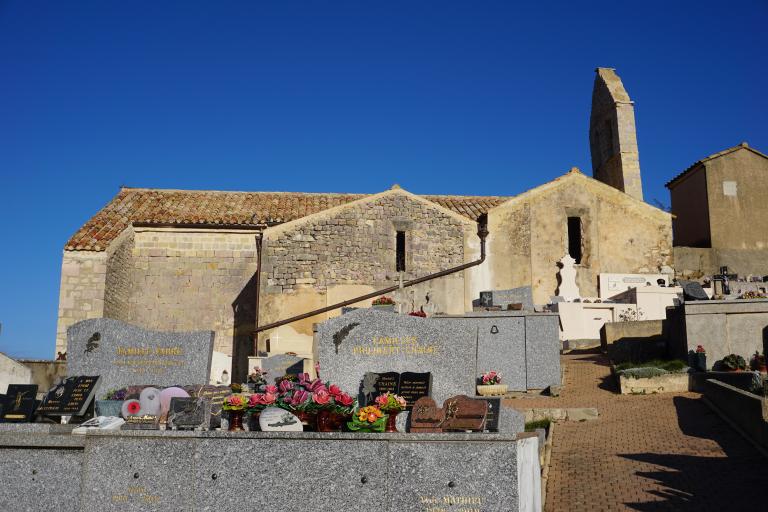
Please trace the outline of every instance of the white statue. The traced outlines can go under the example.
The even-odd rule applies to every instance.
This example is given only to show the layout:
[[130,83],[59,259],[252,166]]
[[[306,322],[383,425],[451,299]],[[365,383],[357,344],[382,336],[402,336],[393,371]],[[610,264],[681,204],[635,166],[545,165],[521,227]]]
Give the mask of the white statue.
[[574,266],[576,262],[568,253],[560,261],[560,265],[561,267],[559,272],[560,278],[560,282],[557,294],[562,297],[567,301],[572,301],[577,298],[580,298],[580,292],[576,283],[576,270]]

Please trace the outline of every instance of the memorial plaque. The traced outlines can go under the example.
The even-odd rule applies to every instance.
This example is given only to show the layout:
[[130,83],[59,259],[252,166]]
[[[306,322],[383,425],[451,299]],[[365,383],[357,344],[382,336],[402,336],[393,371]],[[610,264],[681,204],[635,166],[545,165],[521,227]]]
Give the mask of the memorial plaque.
[[159,416],[151,415],[130,415],[125,418],[125,424],[121,425],[121,430],[159,430]]
[[30,422],[37,406],[36,397],[38,386],[25,384],[10,384],[7,389],[2,416],[2,421],[7,422]]
[[296,375],[304,373],[304,360],[306,359],[290,354],[279,354],[261,360],[261,369],[267,372],[267,376],[268,382],[273,383],[278,379],[286,375]]
[[194,385],[181,387],[192,397],[207,398],[211,404],[209,429],[213,430],[221,427],[221,419],[223,399],[232,393],[231,387],[224,385]]
[[443,408],[445,418],[442,425],[443,431],[470,431],[481,432],[484,430],[487,413],[488,403],[483,400],[478,400],[462,395],[461,396],[453,397],[445,401]]
[[475,400],[479,400],[487,402],[487,410],[485,426],[485,430],[491,432],[499,432],[499,425],[501,402],[501,398],[475,398]]
[[194,398],[172,397],[170,403],[170,407],[167,421],[168,427],[174,430],[180,429],[205,430],[209,430],[211,402],[205,398]]
[[53,416],[83,416],[94,399],[96,389],[100,380],[100,376],[75,376],[63,380],[57,385],[46,393],[38,410],[38,414]]
[[297,416],[286,410],[274,407],[267,407],[259,414],[259,426],[262,431],[303,431],[303,425]]
[[429,397],[422,397],[416,401],[411,412],[409,433],[437,433],[442,432],[442,424],[444,417],[443,409],[438,407],[433,399]]
[[98,387],[101,393],[111,389],[118,389],[142,382],[153,382],[159,389],[175,385],[209,382],[214,335],[213,331],[181,332],[168,332],[147,330],[114,319],[98,318],[74,323],[67,331],[67,367],[69,375],[100,375],[102,379]]
[[389,392],[401,396],[406,400],[407,404],[406,410],[411,410],[415,402],[420,398],[430,395],[431,387],[431,372],[426,372],[422,373],[408,372],[401,373],[395,372],[375,373],[369,372],[364,375],[361,387],[362,402],[367,405],[373,404],[376,397],[381,394]]

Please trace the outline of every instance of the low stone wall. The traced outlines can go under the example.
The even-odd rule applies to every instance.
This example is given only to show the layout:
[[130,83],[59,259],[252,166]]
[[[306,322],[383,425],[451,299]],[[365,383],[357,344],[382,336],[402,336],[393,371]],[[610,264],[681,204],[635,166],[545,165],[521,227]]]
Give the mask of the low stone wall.
[[663,358],[667,356],[667,342],[663,332],[663,320],[647,320],[645,321],[621,322],[612,322],[604,324],[600,332],[602,351],[608,354],[609,358],[616,363],[631,361],[637,362],[657,358]]
[[759,446],[768,450],[768,405],[765,398],[761,397],[716,380],[707,380],[704,385],[704,398],[709,404],[743,434]]
[[658,376],[645,378],[639,378],[627,377],[623,375],[618,375],[621,394],[652,394],[670,392],[687,392],[689,389],[689,373],[670,373]]
[[510,436],[495,434],[364,434],[183,432],[139,431],[105,432],[87,436],[57,435],[46,425],[24,425],[0,430],[0,447],[3,451],[0,468],[4,483],[0,496],[0,510],[35,510],[43,503],[48,510],[112,511],[139,510],[218,510],[419,511],[432,510],[535,511],[541,509],[541,485],[537,435],[533,433]]

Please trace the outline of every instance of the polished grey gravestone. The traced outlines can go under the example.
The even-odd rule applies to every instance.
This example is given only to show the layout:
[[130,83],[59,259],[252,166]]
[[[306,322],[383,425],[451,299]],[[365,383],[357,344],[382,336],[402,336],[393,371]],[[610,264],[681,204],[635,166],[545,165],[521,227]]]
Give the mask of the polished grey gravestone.
[[456,323],[452,324],[433,319],[399,315],[367,309],[361,309],[329,320],[319,325],[316,332],[322,378],[337,384],[345,391],[358,394],[365,373],[406,372],[430,372],[432,379],[432,396],[440,403],[453,395],[475,395],[475,370],[477,330],[468,326]]
[[502,377],[502,383],[507,385],[509,391],[526,391],[526,369],[524,363],[526,359],[526,345],[525,316],[497,316],[487,318],[480,317],[474,318],[470,321],[478,330],[477,365],[476,378],[480,379],[483,373],[491,371],[499,372]]
[[261,364],[261,369],[267,372],[267,382],[274,382],[278,379],[286,375],[297,375],[304,372],[304,359],[295,355],[289,354],[279,354],[262,359]]
[[693,281],[688,281],[682,280],[678,282],[682,286],[684,299],[687,301],[710,300],[709,296],[706,293],[700,283]]
[[159,387],[205,382],[209,380],[214,338],[214,331],[178,332],[168,332],[148,330],[113,319],[100,318],[80,321],[67,329],[67,365],[68,375],[98,375],[102,377],[98,390],[102,393],[111,389],[116,389],[143,382],[151,382]]
[[525,316],[526,328],[526,389],[545,389],[551,386],[560,386],[562,381],[560,361],[559,318],[558,314],[542,314],[538,315],[529,315]]
[[522,309],[526,311],[533,311],[532,287],[528,286],[510,289],[504,290],[481,291],[479,300],[473,301],[473,306],[488,307],[499,306],[506,310],[508,305],[519,303],[522,304]]

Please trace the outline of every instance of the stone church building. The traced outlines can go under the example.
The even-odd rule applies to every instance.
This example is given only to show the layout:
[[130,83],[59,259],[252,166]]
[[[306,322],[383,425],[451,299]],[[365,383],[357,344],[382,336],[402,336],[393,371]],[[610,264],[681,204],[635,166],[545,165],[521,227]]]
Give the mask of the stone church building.
[[[488,215],[487,261],[478,266],[406,289],[396,296],[404,311],[419,310],[457,314],[470,310],[480,291],[532,285],[535,303],[546,303],[557,292],[557,262],[568,252],[577,260],[578,283],[584,296],[597,296],[598,273],[658,272],[672,264],[671,215],[643,202],[632,103],[614,70],[599,68],[595,80],[589,138],[593,160],[593,179],[574,169],[552,181],[516,196],[418,196],[398,187],[373,194],[195,191],[124,188],[71,237],[64,247],[56,350],[65,351],[67,327],[80,320],[104,316],[154,329],[175,331],[210,329],[216,332],[215,350],[229,354],[250,349],[256,310],[257,236],[262,238],[262,264],[258,297],[260,326],[329,305],[480,258],[477,218]],[[336,310],[263,333],[258,349],[275,353],[288,352],[311,355],[313,324],[341,312]]]

